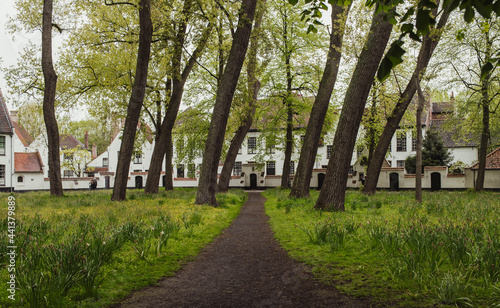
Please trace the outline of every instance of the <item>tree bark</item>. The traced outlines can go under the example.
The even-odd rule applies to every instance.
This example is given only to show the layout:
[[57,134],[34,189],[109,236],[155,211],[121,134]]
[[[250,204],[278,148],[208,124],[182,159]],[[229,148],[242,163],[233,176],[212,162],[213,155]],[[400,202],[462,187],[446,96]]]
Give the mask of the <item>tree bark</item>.
[[[433,52],[439,41],[441,35],[433,36],[428,35],[424,37],[420,51],[418,56],[417,65],[409,82],[388,119],[373,154],[372,159],[368,165],[365,185],[362,191],[366,194],[375,194],[381,168],[391,141],[393,136],[399,125],[399,124],[417,89],[417,80],[423,73],[429,62]],[[443,11],[443,13],[436,29],[441,31],[446,24],[450,13],[449,7]]]
[[[166,158],[166,164],[172,164],[172,131],[179,109],[184,91],[184,86],[191,71],[200,55],[205,47],[212,29],[211,23],[207,26],[197,47],[189,59],[181,73],[180,68],[187,26],[187,18],[183,22],[180,26],[175,45],[173,55],[173,68],[174,72],[172,78],[173,85],[170,101],[161,126],[161,134],[156,143],[152,154],[148,176],[145,187],[145,192],[152,194],[158,193],[159,181],[162,169],[163,159]],[[190,5],[184,8],[185,15]],[[167,174],[171,167],[165,170]],[[191,2],[187,1],[186,5]]]
[[416,131],[417,135],[416,156],[416,169],[415,192],[415,198],[417,202],[422,203],[422,114],[425,103],[425,98],[420,87],[420,78],[416,78],[416,84],[418,92],[418,105],[416,115]]
[[57,81],[57,75],[53,67],[52,52],[52,24],[53,0],[44,0],[43,11],[42,38],[42,68],[45,82],[43,108],[44,119],[47,132],[49,168],[50,192],[51,196],[63,196],[60,162],[60,156],[59,133],[57,121],[55,114],[55,100]]
[[172,169],[173,151],[172,132],[170,131],[171,132],[167,132],[167,138],[165,146],[165,187],[164,187],[166,191],[173,190],[173,182]]
[[250,39],[250,44],[248,54],[247,74],[249,98],[248,111],[242,124],[238,128],[231,142],[223,165],[218,184],[218,192],[228,192],[232,170],[239,150],[252,124],[255,113],[258,94],[261,85],[259,81],[256,77],[257,61],[257,54],[259,46],[259,31],[266,5],[266,0],[262,0],[256,13],[254,27]]
[[209,204],[217,207],[215,195],[217,187],[217,174],[219,161],[224,140],[226,126],[233,97],[246,53],[250,37],[257,0],[243,0],[239,16],[238,27],[234,35],[231,49],[228,58],[227,63],[218,88],[210,126],[207,140],[205,146],[204,156],[200,175],[199,184],[196,200],[196,204]]
[[150,10],[151,0],[141,0],[139,4],[140,33],[135,78],[129,103],[127,110],[127,116],[125,121],[117,166],[115,180],[112,197],[112,201],[120,201],[125,200],[130,164],[137,127],[141,110],[143,103],[147,81],[148,69],[153,29]]
[[325,67],[316,98],[312,108],[303,143],[299,160],[290,195],[292,197],[300,198],[309,196],[310,183],[320,139],[324,121],[327,113],[331,96],[337,77],[341,54],[342,41],[344,33],[344,23],[346,16],[349,12],[350,6],[344,7],[334,4],[332,8],[331,18],[333,27],[331,32],[329,50]]
[[[491,77],[489,73],[481,82],[481,92],[482,122],[481,137],[480,144],[478,152],[478,171],[477,178],[475,182],[475,191],[482,191],[484,188],[484,184],[486,165],[486,159],[488,151],[488,144],[490,132],[489,129],[490,115],[489,104],[490,100],[488,92],[488,88],[490,87],[490,79]],[[491,51],[491,45],[489,45],[486,52]],[[488,60],[491,56],[491,54],[486,56]]]
[[322,189],[315,205],[316,209],[327,209],[344,210],[345,193],[349,167],[359,127],[368,95],[381,59],[383,55],[392,30],[392,26],[386,19],[386,13],[381,12],[374,16],[368,37],[353,74],[348,88],[333,142],[333,148]]

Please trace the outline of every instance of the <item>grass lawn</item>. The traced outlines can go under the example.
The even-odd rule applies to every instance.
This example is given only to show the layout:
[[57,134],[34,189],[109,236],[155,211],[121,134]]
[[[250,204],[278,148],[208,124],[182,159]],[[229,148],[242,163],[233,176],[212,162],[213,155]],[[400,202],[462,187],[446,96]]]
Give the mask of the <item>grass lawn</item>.
[[491,192],[478,193],[472,192],[424,192],[422,205],[414,202],[414,192],[379,192],[375,195],[367,197],[356,191],[349,191],[346,196],[346,212],[319,212],[312,208],[319,192],[311,190],[311,198],[299,199],[288,199],[288,190],[266,190],[266,213],[271,217],[270,222],[278,240],[294,259],[311,265],[317,278],[326,283],[334,285],[348,295],[368,298],[381,306],[402,307],[439,307],[454,306],[477,307],[500,307],[500,194]]
[[[147,195],[140,191],[129,191],[127,202],[110,202],[111,191],[96,191],[66,192],[63,198],[50,197],[48,192],[38,192],[18,194],[1,194],[0,271],[0,281],[8,282],[12,273],[16,274],[16,292],[14,301],[8,298],[10,294],[5,286],[0,289],[0,306],[65,307],[102,307],[118,301],[134,290],[156,283],[160,278],[173,275],[186,261],[191,260],[228,225],[238,214],[247,197],[243,190],[233,190],[226,194],[217,196],[220,208],[194,205],[196,189],[177,189],[171,192],[162,192],[156,196]],[[15,272],[9,272],[10,257],[7,245],[12,238],[16,247]],[[15,208],[9,216],[15,218],[15,229],[9,229],[8,204],[15,197]]]

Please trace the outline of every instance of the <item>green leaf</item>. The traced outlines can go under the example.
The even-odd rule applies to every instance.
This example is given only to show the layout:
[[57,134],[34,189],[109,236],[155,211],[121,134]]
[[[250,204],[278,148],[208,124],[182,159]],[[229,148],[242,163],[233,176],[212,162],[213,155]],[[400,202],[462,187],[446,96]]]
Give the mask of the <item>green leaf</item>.
[[487,76],[492,71],[494,67],[492,63],[491,62],[487,62],[486,64],[481,67],[481,80],[484,80]]
[[494,8],[492,8],[496,15],[500,15],[500,0],[496,0],[498,1],[494,2],[493,7]]
[[420,8],[417,12],[416,22],[416,26],[418,33],[419,31],[422,35],[426,35],[429,31],[432,17],[430,15],[430,11],[421,9]]
[[388,78],[393,67],[391,60],[386,56],[385,55],[379,67],[377,74],[377,79],[381,82],[382,82]]
[[391,16],[389,22],[390,24],[395,25],[397,24],[397,21],[395,17],[393,16]]
[[413,7],[411,7],[405,14],[401,20],[401,22],[405,22],[407,19],[413,15],[415,11]]
[[298,2],[298,0],[288,0],[289,4],[294,5],[296,5]]
[[311,23],[308,27],[307,33],[312,33],[310,32],[316,33],[318,32],[317,28],[313,25]]
[[409,35],[412,40],[419,42],[421,42],[421,39],[419,35],[418,35],[414,32],[410,32],[410,34]]
[[413,26],[414,28],[413,24],[407,23],[408,24],[403,24],[401,28],[401,31],[404,33],[409,33],[413,31]]
[[404,55],[406,51],[401,47],[403,43],[403,41],[397,40],[399,41],[394,42],[391,47],[388,51],[386,55],[391,61],[394,67],[403,62],[402,57]]
[[472,6],[468,5],[465,9],[464,16],[464,20],[468,23],[472,22],[474,18],[475,13],[474,12],[474,8],[473,10]]
[[475,7],[479,14],[481,14],[484,18],[488,19],[489,17],[490,19],[491,13],[493,10],[493,6],[491,3],[486,5],[484,5],[480,2],[482,1],[472,1],[472,5]]

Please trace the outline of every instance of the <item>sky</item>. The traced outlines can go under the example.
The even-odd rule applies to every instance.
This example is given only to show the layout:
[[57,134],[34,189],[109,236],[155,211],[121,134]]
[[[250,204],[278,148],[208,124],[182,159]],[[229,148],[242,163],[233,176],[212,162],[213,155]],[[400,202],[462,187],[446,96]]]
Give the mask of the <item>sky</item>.
[[[30,40],[39,40],[37,33],[29,34],[24,34],[22,33],[13,35],[8,32],[6,25],[9,19],[15,17],[16,11],[14,4],[14,1],[8,0],[2,0],[0,3],[0,60],[1,58],[0,67],[5,68],[16,64],[20,53]],[[6,100],[9,109],[12,110],[13,106],[9,99],[9,95],[8,93],[10,89],[7,86],[3,73],[0,71],[0,88]]]

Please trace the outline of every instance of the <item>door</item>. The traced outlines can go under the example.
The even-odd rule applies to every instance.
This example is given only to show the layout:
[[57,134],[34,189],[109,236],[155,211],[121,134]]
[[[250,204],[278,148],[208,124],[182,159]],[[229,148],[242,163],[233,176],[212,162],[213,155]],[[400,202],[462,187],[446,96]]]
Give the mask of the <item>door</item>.
[[256,189],[257,187],[257,174],[250,174],[250,189]]
[[431,174],[431,189],[432,191],[436,191],[441,189],[441,174],[437,172],[435,172]]
[[110,178],[109,176],[105,176],[105,187],[106,189],[110,189]]
[[318,189],[321,189],[323,185],[325,177],[325,174],[323,173],[319,173],[318,176]]
[[390,176],[390,190],[393,191],[398,191],[399,189],[399,177],[398,173],[391,173]]
[[135,188],[140,189],[144,188],[143,187],[143,181],[142,176],[136,176],[135,179]]

